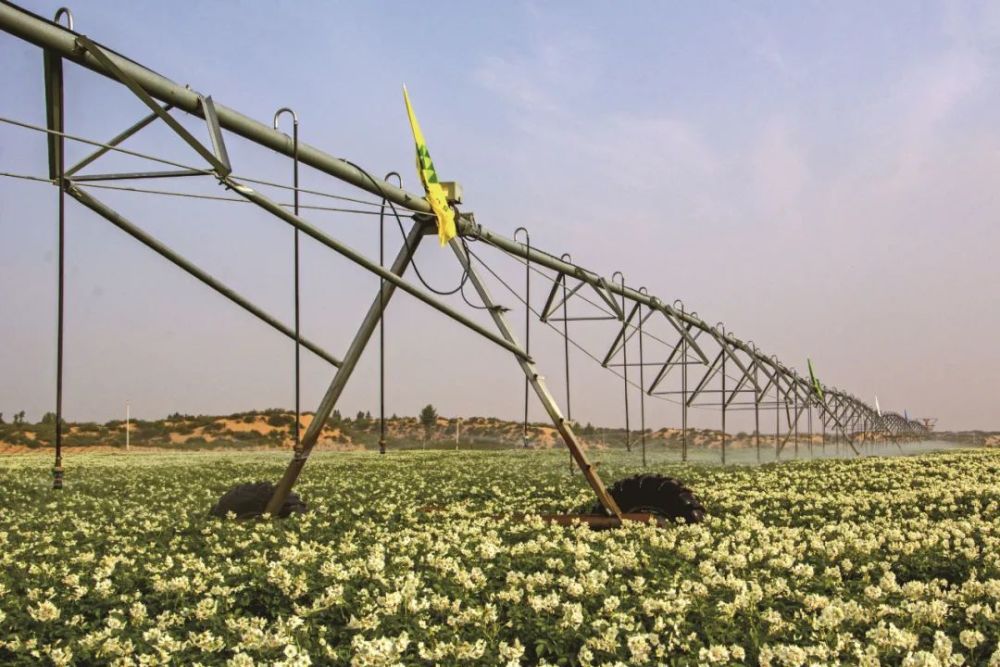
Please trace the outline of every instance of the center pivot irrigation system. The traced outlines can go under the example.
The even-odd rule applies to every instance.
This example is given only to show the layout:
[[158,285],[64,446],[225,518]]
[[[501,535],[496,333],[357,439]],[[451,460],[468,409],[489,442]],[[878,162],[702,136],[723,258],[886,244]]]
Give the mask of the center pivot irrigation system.
[[[848,392],[817,384],[717,324],[712,327],[678,301],[664,301],[642,288],[629,287],[620,271],[609,278],[573,263],[567,253],[559,257],[533,247],[523,227],[510,239],[486,228],[468,211],[457,214],[458,237],[448,242],[463,272],[459,287],[445,295],[403,279],[424,236],[435,233],[435,219],[425,198],[372,175],[351,162],[299,141],[299,117],[286,107],[278,111],[271,125],[263,124],[156,73],[73,30],[73,15],[64,7],[52,21],[0,0],[0,30],[42,48],[47,125],[43,127],[4,117],[1,122],[47,134],[49,172],[46,177],[7,173],[3,176],[43,181],[58,186],[59,272],[56,420],[54,488],[62,487],[62,390],[65,229],[67,195],[277,330],[295,341],[296,410],[299,414],[298,375],[300,345],[336,367],[335,375],[304,434],[295,433],[294,455],[278,484],[239,485],[225,495],[216,508],[237,510],[237,514],[285,516],[303,507],[292,489],[346,385],[396,291],[401,290],[511,354],[525,375],[525,444],[529,395],[532,389],[599,500],[591,514],[550,516],[560,522],[582,520],[596,527],[618,525],[624,520],[701,520],[705,511],[692,493],[678,481],[655,475],[630,476],[607,488],[576,437],[570,411],[569,349],[571,344],[623,380],[627,446],[632,450],[628,395],[638,389],[644,463],[646,396],[680,404],[682,424],[682,460],[687,460],[688,408],[715,407],[721,409],[722,461],[726,460],[726,411],[753,410],[758,459],[761,451],[760,412],[774,409],[776,458],[792,437],[798,448],[800,417],[807,414],[811,448],[813,410],[822,424],[824,446],[828,427],[857,454],[877,443],[896,443],[927,431],[920,422],[874,409]],[[295,322],[290,328],[163,244],[90,193],[94,187],[254,204],[294,228]],[[338,358],[299,334],[298,250],[300,232],[380,278],[380,286],[343,358]],[[63,65],[68,61],[123,85],[149,109],[149,114],[104,143],[64,132]],[[404,241],[390,267],[353,249],[302,217],[302,209],[394,217]],[[292,159],[293,179],[291,186],[235,175],[226,147],[227,132]],[[563,414],[530,353],[531,322],[536,319],[564,338],[567,415]],[[157,121],[166,125],[202,159],[203,166],[192,166],[124,149],[122,143]],[[171,170],[122,173],[82,173],[110,151],[169,165]],[[475,241],[525,265],[525,293],[512,287],[471,247]],[[161,179],[179,184],[208,176],[229,193],[218,197],[113,184]],[[493,297],[480,269],[487,271],[525,308],[525,345],[520,344],[503,307]],[[300,164],[359,189],[353,197],[299,188]],[[589,352],[569,335],[570,325],[611,327],[612,341],[603,356]],[[487,311],[495,330],[477,322],[440,298],[458,293],[470,308]],[[96,150],[67,169],[63,159],[66,140],[92,145]],[[351,202],[352,208],[300,205],[299,193]],[[199,119],[211,142],[203,143],[175,117],[175,112]],[[551,282],[541,308],[531,304],[531,276]],[[280,203],[249,184],[292,191],[293,204]],[[277,129],[282,114],[293,117],[292,137]],[[471,285],[481,304],[471,303],[463,289]],[[461,204],[457,188],[451,190],[451,204]],[[782,413],[788,430],[781,437]]]

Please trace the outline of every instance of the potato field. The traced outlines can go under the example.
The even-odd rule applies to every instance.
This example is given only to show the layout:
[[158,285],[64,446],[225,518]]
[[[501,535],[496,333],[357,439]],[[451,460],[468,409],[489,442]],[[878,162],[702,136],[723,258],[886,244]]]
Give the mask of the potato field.
[[[310,511],[287,520],[238,522],[209,517],[209,508],[235,482],[277,479],[287,456],[271,453],[82,455],[66,458],[66,490],[51,491],[48,456],[7,456],[0,463],[0,664],[394,665],[399,664],[485,665],[733,665],[1000,665],[1000,451],[978,450],[908,457],[794,462],[753,467],[686,466],[654,460],[648,469],[677,477],[694,489],[710,513],[704,523],[663,528],[638,524],[606,531],[545,523],[533,513],[574,511],[594,502],[579,472],[570,477],[565,451],[487,452],[322,453],[312,458],[297,486]],[[638,457],[621,452],[594,452],[606,482],[641,471]]]

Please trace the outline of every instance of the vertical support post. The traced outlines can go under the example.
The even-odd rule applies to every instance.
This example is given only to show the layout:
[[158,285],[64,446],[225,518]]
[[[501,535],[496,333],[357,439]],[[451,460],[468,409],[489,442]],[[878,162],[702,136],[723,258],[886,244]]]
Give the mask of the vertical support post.
[[[520,227],[514,231],[514,238],[516,242],[519,231],[525,234],[525,244],[528,250],[525,254],[525,285],[526,289],[525,300],[525,352],[530,355],[530,325],[531,317],[530,292],[530,236],[526,228]],[[525,376],[524,387],[524,412],[522,428],[522,445],[524,449],[528,448],[528,433],[529,401],[530,391],[528,378]]]
[[[62,58],[47,49],[43,54],[44,77],[45,81],[47,127],[60,134],[48,133],[49,176],[58,183],[57,258],[57,330],[55,430],[54,434],[55,454],[52,489],[63,489],[62,445],[63,407],[65,277],[65,181],[64,130],[64,107]],[[64,13],[68,15],[68,10],[60,9],[56,17]]]
[[807,406],[808,441],[808,445],[810,457],[812,459],[814,455],[813,446],[813,432],[812,409],[812,402],[811,398]]
[[[380,288],[349,348],[303,437],[300,449],[295,453],[266,508],[273,517],[278,515],[320,435],[325,424],[356,366],[377,325],[381,320],[386,306],[396,289],[396,284],[387,281]],[[409,265],[424,234],[424,225],[416,220],[398,253],[391,270],[396,276],[402,276]]]
[[[379,287],[379,295],[380,307],[383,311],[383,316],[379,322],[379,449],[380,455],[386,455],[385,386],[385,336],[384,293],[385,281],[380,276]],[[384,268],[385,259],[384,254],[385,231],[384,224],[384,208],[385,204],[384,200],[380,211],[379,232],[379,265]],[[458,435],[456,431],[456,448],[458,443]],[[387,175],[385,180],[389,179]]]
[[755,390],[754,399],[754,409],[755,431],[755,437],[756,459],[758,464],[761,463],[761,439],[759,413],[759,402],[760,404],[759,396]]
[[726,359],[727,356],[724,352],[721,362],[721,425],[722,431],[721,454],[721,462],[724,466],[726,462],[726,447],[727,443],[726,424]]
[[[299,231],[298,227],[293,227],[293,292],[295,345],[294,364],[295,399],[294,448],[296,452],[301,451],[301,384],[300,377],[301,361],[300,357],[301,347],[300,322],[300,274]],[[299,123],[296,112],[284,106],[276,112],[273,119],[273,127],[277,131],[279,118],[284,113],[289,113],[293,120],[293,206],[294,214],[297,218],[300,214],[299,167]]]
[[612,282],[618,276],[623,290],[621,301],[621,314],[622,328],[621,332],[622,342],[623,378],[625,417],[625,443],[627,452],[631,452],[631,437],[630,422],[629,399],[627,342],[628,344],[627,330],[627,321],[624,315],[626,307],[626,301],[624,293],[625,285],[624,275],[620,271],[616,271],[612,276]]
[[[379,450],[380,455],[386,454],[385,382],[385,318],[384,313],[379,322]],[[379,266],[384,268],[385,262],[385,208],[387,200],[383,199],[379,215]],[[379,296],[381,309],[385,311],[385,279],[380,277],[380,287]],[[400,174],[394,171],[389,171],[382,180],[388,181],[393,175],[398,179],[399,187],[403,187]]]
[[775,370],[775,423],[776,427],[775,436],[775,461],[780,460],[780,452],[781,448],[780,441],[780,411],[781,397],[779,384],[780,380],[780,371]]
[[[834,431],[835,453],[838,458],[840,455],[840,429],[835,427]],[[835,398],[833,408],[833,414],[837,414],[840,411],[839,398]],[[836,422],[834,425],[836,426]]]
[[[571,398],[570,369],[569,349],[568,320],[568,294],[567,279],[565,276],[562,281],[562,305],[564,344],[565,383],[566,397],[567,419],[572,423]],[[574,463],[572,452],[569,452],[569,473],[572,475],[574,468]],[[561,260],[571,262],[572,259],[569,253],[564,253],[560,258]]]
[[821,419],[822,430],[821,443],[822,450],[822,454],[825,458],[826,447],[827,441],[827,423],[825,417]]
[[[643,468],[647,466],[646,442],[645,401],[644,362],[643,339],[643,332],[642,327],[643,323],[642,310],[642,306],[639,302],[637,312],[638,322],[639,354],[639,375],[640,397],[640,418],[642,461]],[[645,294],[647,291],[645,287],[640,287],[638,291]]]
[[794,440],[794,455],[797,460],[799,453],[799,417],[798,402],[799,398],[797,385],[795,388],[793,404],[793,409],[795,416],[794,427],[793,425],[794,432],[793,436]]
[[[687,397],[688,373],[688,346],[687,337],[682,336],[681,343],[682,348],[681,361],[681,382],[682,386],[681,393],[682,398],[681,402],[682,416],[682,462],[687,462],[688,458],[687,423],[688,412]],[[684,306],[681,302],[681,313],[683,318],[684,312]]]
[[[553,423],[559,432],[601,504],[609,513],[620,521],[622,520],[621,510],[615,500],[607,491],[595,468],[590,464],[569,423],[563,416],[558,406],[548,390],[532,359],[516,357],[519,364]],[[496,304],[472,263],[461,238],[453,238],[449,243],[483,304],[488,310],[503,339],[516,348],[517,342],[516,337],[501,309]]]
[[756,345],[750,342],[754,353],[753,362],[753,373],[754,387],[753,391],[754,399],[755,446],[756,450],[756,460],[759,465],[761,462],[761,442],[760,431],[759,408],[761,395],[761,391],[758,379],[758,357]]

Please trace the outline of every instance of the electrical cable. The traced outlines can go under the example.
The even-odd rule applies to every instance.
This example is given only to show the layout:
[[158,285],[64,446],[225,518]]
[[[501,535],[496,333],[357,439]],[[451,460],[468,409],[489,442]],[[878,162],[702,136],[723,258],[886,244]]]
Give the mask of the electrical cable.
[[[42,133],[58,136],[66,139],[147,160],[192,171],[205,175],[214,176],[214,172],[210,169],[198,168],[148,154],[123,148],[119,146],[108,144],[10,118],[0,116],[0,122]],[[260,185],[264,185],[281,189],[297,191],[301,193],[373,206],[381,206],[378,202],[351,197],[315,190],[282,184],[262,179],[243,176],[233,176],[235,178]]]

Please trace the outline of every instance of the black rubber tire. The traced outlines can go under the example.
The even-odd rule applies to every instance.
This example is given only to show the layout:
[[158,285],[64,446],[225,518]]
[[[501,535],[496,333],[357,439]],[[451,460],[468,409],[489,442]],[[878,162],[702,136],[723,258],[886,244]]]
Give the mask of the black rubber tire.
[[[218,517],[225,517],[229,512],[233,512],[239,521],[262,516],[268,503],[274,492],[274,485],[265,481],[238,484],[225,493],[211,510],[211,514]],[[307,510],[306,505],[296,493],[291,492],[277,515],[281,518],[286,518],[294,514],[302,514]]]
[[[667,520],[675,521],[679,519],[687,523],[699,523],[706,517],[706,510],[692,491],[677,479],[655,474],[643,474],[619,480],[608,489],[609,493],[615,500],[623,513],[649,513]],[[605,509],[598,503],[592,509],[593,513],[606,514]]]

